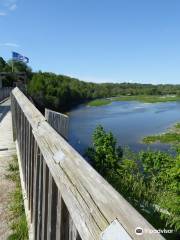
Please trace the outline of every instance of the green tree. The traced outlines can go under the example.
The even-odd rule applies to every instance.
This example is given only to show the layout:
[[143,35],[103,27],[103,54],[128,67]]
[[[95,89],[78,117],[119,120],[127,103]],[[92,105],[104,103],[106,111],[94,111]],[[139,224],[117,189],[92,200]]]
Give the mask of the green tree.
[[93,136],[93,147],[88,149],[85,155],[89,158],[95,168],[102,176],[106,177],[117,169],[120,161],[123,155],[123,152],[121,147],[117,145],[116,141],[111,132],[110,133],[106,133],[102,126],[99,125],[95,130]]
[[97,171],[115,188],[156,227],[163,227],[168,226],[176,230],[180,230],[180,149],[178,145],[176,148],[176,155],[159,151],[153,151],[149,150],[138,153],[134,153],[127,149],[122,150],[122,148],[118,147],[115,139],[112,133],[106,133],[101,125],[95,129],[93,136],[93,146],[87,149],[86,154],[85,154]]

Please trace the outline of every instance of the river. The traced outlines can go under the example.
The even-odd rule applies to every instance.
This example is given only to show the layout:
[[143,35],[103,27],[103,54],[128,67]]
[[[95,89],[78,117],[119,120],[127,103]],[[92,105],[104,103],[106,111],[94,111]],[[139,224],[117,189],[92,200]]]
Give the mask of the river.
[[[180,102],[151,103],[144,103],[136,101],[120,101],[118,102],[112,102],[111,104],[102,106],[94,107],[90,107],[85,105],[81,105],[69,113],[70,120],[69,133],[69,140],[70,144],[82,154],[86,148],[92,144],[92,135],[94,130],[98,124],[101,124],[107,131],[111,131],[117,139],[119,145],[124,146],[128,146],[134,151],[138,151],[143,149],[147,149],[148,145],[141,143],[141,140],[144,136],[161,133],[165,131],[175,123],[180,121]],[[170,145],[157,143],[158,144],[151,144],[152,149],[168,150]]]

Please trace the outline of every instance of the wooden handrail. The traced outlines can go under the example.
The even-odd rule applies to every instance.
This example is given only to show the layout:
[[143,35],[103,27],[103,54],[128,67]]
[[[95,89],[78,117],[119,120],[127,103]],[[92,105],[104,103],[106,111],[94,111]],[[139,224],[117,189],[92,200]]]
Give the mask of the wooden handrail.
[[[56,132],[49,124],[45,118],[25,96],[17,87],[12,92],[11,99],[14,139],[17,141],[21,159],[22,169],[33,229],[33,239],[60,239],[64,240],[68,239],[97,240],[101,239],[106,240],[109,233],[112,231],[112,237],[108,240],[131,239],[136,239],[157,240],[164,239],[160,234],[156,233],[149,234],[148,230],[154,231],[154,229],[119,193],[88,164],[78,152],[69,145],[67,141]],[[135,230],[138,226],[145,230],[142,235],[136,235]]]

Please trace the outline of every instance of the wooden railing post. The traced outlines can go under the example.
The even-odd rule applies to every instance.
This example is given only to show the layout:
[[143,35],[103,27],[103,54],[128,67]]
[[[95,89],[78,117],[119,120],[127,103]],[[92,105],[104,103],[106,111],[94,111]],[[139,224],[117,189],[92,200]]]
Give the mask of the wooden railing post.
[[64,138],[67,140],[68,140],[69,123],[69,117],[67,115],[57,112],[47,109],[45,109],[45,117],[50,125]]

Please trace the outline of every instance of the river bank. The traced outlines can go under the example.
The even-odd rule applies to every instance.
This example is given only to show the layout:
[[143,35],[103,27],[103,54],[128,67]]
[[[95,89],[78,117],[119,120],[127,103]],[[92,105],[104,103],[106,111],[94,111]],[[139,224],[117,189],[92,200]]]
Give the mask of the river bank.
[[171,128],[167,130],[167,132],[160,134],[147,136],[143,138],[142,142],[146,144],[150,144],[158,142],[162,143],[171,144],[175,144],[180,143],[180,122],[177,122],[176,124],[171,127]]
[[107,105],[115,101],[137,101],[145,103],[150,103],[167,102],[180,101],[180,96],[172,95],[165,95],[161,96],[153,95],[148,96],[142,95],[136,95],[132,96],[123,96],[108,98],[98,99],[90,101],[86,104],[89,106],[100,106]]

